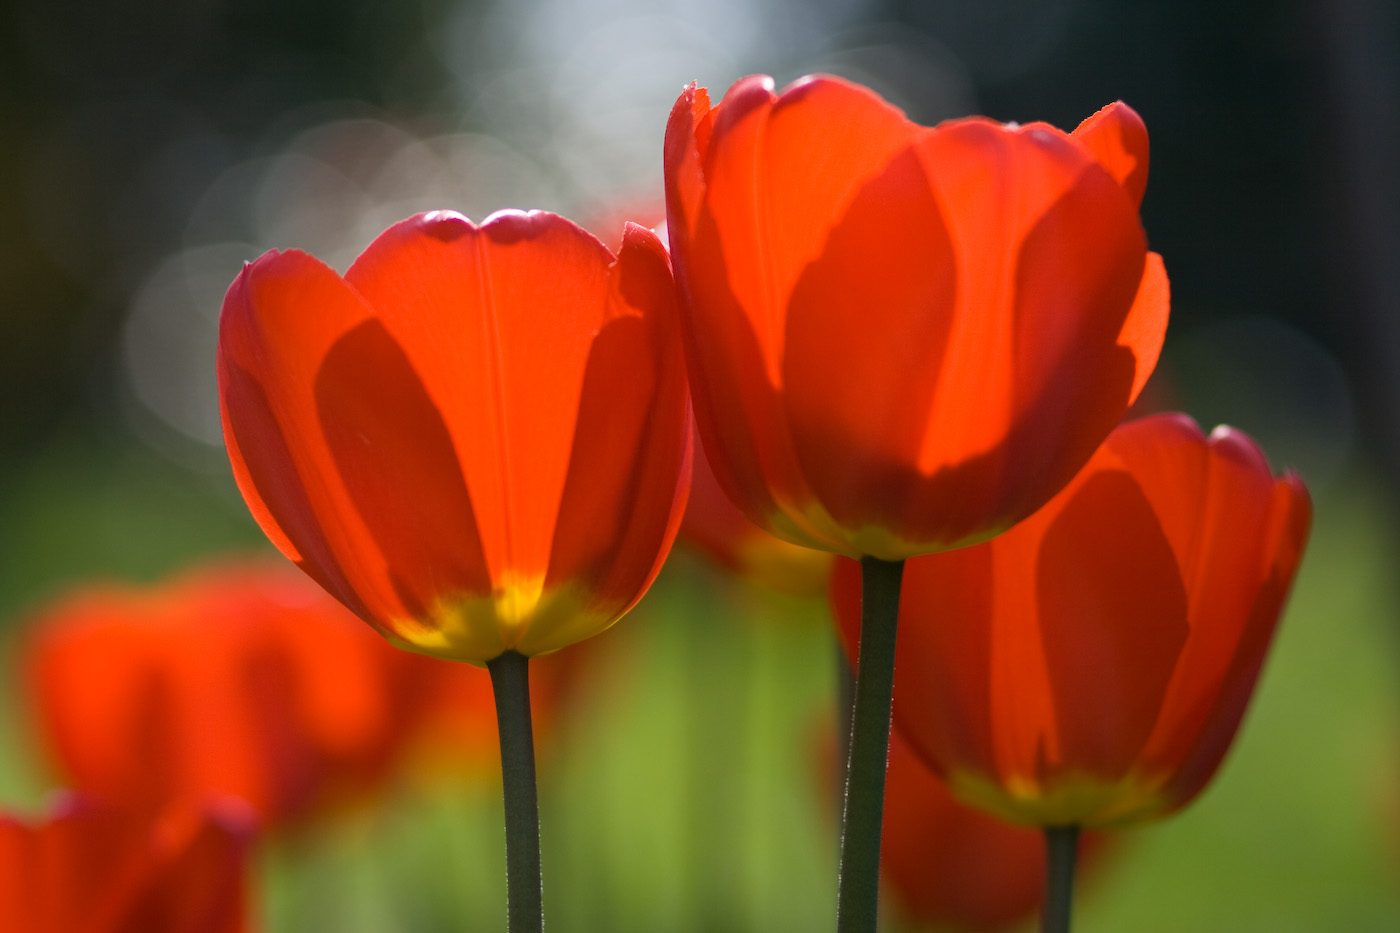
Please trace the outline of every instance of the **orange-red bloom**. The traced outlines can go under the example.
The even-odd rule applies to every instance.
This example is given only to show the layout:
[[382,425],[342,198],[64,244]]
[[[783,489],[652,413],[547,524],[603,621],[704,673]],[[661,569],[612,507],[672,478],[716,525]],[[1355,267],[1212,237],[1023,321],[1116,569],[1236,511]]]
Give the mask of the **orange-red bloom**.
[[680,535],[730,570],[785,593],[801,597],[818,596],[827,589],[832,556],[828,553],[797,545],[776,537],[756,525],[734,506],[715,478],[701,445],[695,445],[694,469],[691,491],[680,530]]
[[251,837],[249,817],[228,804],[171,807],[155,819],[70,797],[60,802],[52,815],[37,823],[0,815],[0,933],[241,933],[249,929],[247,855]]
[[478,226],[451,211],[418,215],[385,231],[342,276],[302,252],[269,253],[245,268],[224,298],[217,363],[225,437],[240,489],[261,526],[278,547],[337,598],[399,645],[430,654],[483,664],[510,649],[528,656],[548,652],[605,630],[634,604],[652,581],[674,537],[688,488],[691,428],[669,261],[654,233],[629,224],[617,257],[581,228],[550,213],[501,212]]
[[[883,822],[881,872],[886,892],[894,898],[903,917],[942,929],[977,931],[1000,930],[1028,920],[1041,908],[1045,885],[1045,841],[1039,831],[1010,824],[958,802],[939,779],[895,732],[891,736]],[[1103,837],[1090,835],[1083,840],[1082,854],[1097,856]]]
[[[911,560],[905,567],[896,663],[894,724],[961,798],[1014,821],[1042,825],[1114,826],[1160,817],[1182,807],[1204,788],[1225,754],[1246,708],[1306,539],[1312,510],[1305,488],[1294,473],[1276,480],[1259,448],[1239,431],[1220,427],[1208,438],[1184,415],[1161,415],[1125,424],[1114,432],[1075,479],[1042,510],[1004,535],[973,548]],[[859,571],[843,560],[832,577],[835,609],[851,644],[859,626]]]
[[1137,212],[1147,177],[1147,135],[1137,115],[1123,103],[1108,106],[1068,135],[1045,124],[1005,125],[978,118],[920,127],[866,89],[829,77],[806,77],[776,96],[766,75],[742,79],[713,108],[704,89],[687,88],[672,111],[665,142],[668,224],[698,428],[720,485],[750,519],[788,541],[849,555],[895,560],[987,539],[1033,512],[1069,480],[1114,426],[1155,365],[1167,318],[1167,282],[1160,258],[1147,251]]
[[289,567],[252,564],[208,569],[148,590],[109,587],[76,594],[43,613],[36,621],[26,660],[40,735],[66,782],[88,795],[135,810],[154,813],[172,801],[227,795],[244,799],[266,824],[282,824],[373,788],[389,773],[449,665],[394,650],[310,581]]

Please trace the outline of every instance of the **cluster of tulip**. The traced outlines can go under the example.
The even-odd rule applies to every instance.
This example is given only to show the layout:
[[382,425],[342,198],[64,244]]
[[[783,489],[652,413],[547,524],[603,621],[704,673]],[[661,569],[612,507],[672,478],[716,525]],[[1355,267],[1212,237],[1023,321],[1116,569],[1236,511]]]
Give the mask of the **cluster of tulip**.
[[[47,608],[33,620],[23,659],[38,737],[68,788],[43,820],[0,819],[0,901],[8,918],[0,928],[30,931],[229,931],[254,929],[249,864],[259,838],[298,832],[319,818],[374,798],[394,775],[416,764],[453,776],[481,773],[495,753],[489,682],[478,670],[396,651],[303,575],[285,566],[239,560],[218,562],[151,589],[93,586]],[[560,677],[556,666],[541,680],[534,699],[549,712]]]
[[[1245,436],[1169,414],[1119,424],[1155,366],[1169,315],[1167,277],[1137,218],[1147,176],[1147,131],[1131,108],[1114,103],[1068,134],[1046,125],[1008,126],[975,118],[921,128],[866,89],[829,77],[805,78],[777,95],[767,77],[738,81],[718,105],[692,85],[673,108],[663,142],[669,251],[653,231],[628,223],[616,255],[581,227],[551,213],[502,211],[478,225],[450,211],[417,215],[386,230],[342,276],[301,251],[272,252],[245,267],[224,299],[217,363],[225,437],[237,484],[267,537],[329,594],[400,648],[488,668],[495,702],[505,797],[510,930],[543,928],[528,661],[604,631],[641,599],[667,556],[698,473],[686,528],[734,567],[792,588],[826,587],[856,668],[846,767],[838,929],[875,930],[883,837],[887,881],[914,915],[986,929],[1016,918],[1041,896],[986,898],[1006,884],[968,874],[985,861],[1017,876],[1041,872],[1040,839],[954,804],[952,797],[1046,834],[1050,859],[1046,929],[1067,929],[1077,833],[1165,816],[1198,794],[1222,759],[1244,712],[1308,531],[1310,502],[1295,475],[1279,479]],[[192,789],[236,795],[269,825],[375,782],[427,702],[412,687],[366,688],[373,679],[429,684],[414,658],[321,626],[325,604],[298,594],[304,619],[270,648],[251,623],[276,596],[253,580],[230,580],[200,609],[134,600],[131,612],[163,620],[132,639],[124,622],[83,636],[107,647],[76,659],[62,645],[86,624],[81,604],[43,645],[37,671],[49,735],[76,787],[96,802],[68,809],[15,845],[63,847],[87,812],[117,798],[150,814],[141,843],[170,865],[201,858],[234,863],[247,834]],[[122,877],[120,897],[190,914],[198,891],[164,874],[182,898],[159,898]],[[199,722],[216,732],[174,741],[192,695],[216,705]],[[197,643],[209,663],[172,674],[162,658],[182,642]],[[254,680],[278,685],[261,703],[218,705]],[[282,770],[278,782],[245,764],[254,749]],[[364,711],[350,721],[319,714],[347,703]],[[210,895],[236,901],[240,879]],[[951,855],[959,839],[982,855]]]

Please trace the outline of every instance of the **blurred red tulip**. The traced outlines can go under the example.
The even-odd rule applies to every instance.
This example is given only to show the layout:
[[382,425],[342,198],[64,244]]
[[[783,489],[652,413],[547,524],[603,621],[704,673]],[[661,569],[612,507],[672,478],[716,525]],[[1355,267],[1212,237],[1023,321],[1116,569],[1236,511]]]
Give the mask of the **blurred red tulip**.
[[828,553],[797,545],[776,537],[756,525],[735,507],[716,480],[701,445],[696,442],[691,492],[680,530],[681,536],[722,565],[740,575],[794,596],[809,597],[821,595],[827,588],[832,556]]
[[287,567],[250,564],[208,569],[146,591],[115,587],[78,593],[43,612],[36,622],[26,660],[42,739],[69,784],[102,800],[152,813],[174,800],[227,794],[247,801],[265,823],[282,824],[378,786],[394,764],[447,665],[392,649],[304,576]]
[[248,908],[247,857],[251,835],[251,815],[232,802],[172,806],[154,819],[69,796],[44,820],[31,822],[0,815],[0,933],[243,933],[252,929]]
[[[1311,508],[1306,490],[1294,473],[1276,481],[1258,447],[1239,431],[1220,427],[1208,438],[1184,415],[1160,415],[1119,426],[1067,488],[1031,518],[990,543],[913,560],[906,565],[897,651],[894,718],[905,739],[947,780],[955,795],[1013,821],[1042,826],[1113,826],[1161,817],[1183,806],[1204,788],[1228,749],[1252,692],[1309,531]],[[859,567],[840,560],[833,576],[833,604],[850,645],[859,630]]]
[[892,561],[988,539],[1031,513],[1065,485],[1119,420],[1155,365],[1168,317],[1168,287],[1160,256],[1147,252],[1137,210],[1146,181],[1148,136],[1136,113],[1121,103],[1108,106],[1069,135],[1045,124],[1003,125],[976,117],[922,128],[868,90],[830,77],[808,77],[775,96],[771,79],[757,75],[737,82],[714,108],[704,90],[688,87],[673,109],[664,142],[668,221],[696,419],[719,484],[750,519],[785,540],[838,553]]
[[655,576],[677,530],[689,483],[690,418],[667,251],[651,231],[628,225],[617,258],[580,227],[550,213],[501,212],[478,226],[451,211],[418,215],[385,231],[342,276],[301,251],[271,252],[246,267],[228,291],[221,316],[218,367],[225,436],[237,482],[255,517],[278,548],[335,596],[401,647],[481,664],[511,650],[527,656],[546,653],[603,631],[635,604]]
[[[1039,912],[1045,891],[1045,840],[1038,830],[1012,825],[961,803],[895,732],[891,736],[883,825],[881,870],[887,894],[895,900],[902,916],[919,924],[960,931],[999,931],[1029,920]],[[1096,863],[1104,837],[1089,835],[1082,840],[1081,851],[1086,867]]]

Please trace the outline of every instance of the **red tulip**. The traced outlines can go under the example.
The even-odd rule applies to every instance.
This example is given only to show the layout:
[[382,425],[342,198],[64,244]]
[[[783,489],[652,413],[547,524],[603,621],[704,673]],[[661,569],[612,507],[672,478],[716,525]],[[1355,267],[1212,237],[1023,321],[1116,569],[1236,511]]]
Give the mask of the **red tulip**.
[[149,812],[157,811],[172,801],[224,794],[245,799],[266,823],[282,824],[376,787],[394,765],[445,665],[394,650],[302,575],[287,567],[237,564],[203,571],[146,591],[114,587],[75,594],[37,618],[27,658],[40,733],[57,766],[71,785],[102,800]]
[[271,252],[246,267],[224,298],[217,363],[225,437],[239,487],[260,525],[278,547],[337,598],[399,645],[430,654],[483,664],[510,650],[529,656],[551,651],[605,630],[638,600],[659,569],[679,523],[688,486],[691,429],[668,257],[654,233],[629,225],[616,258],[587,232],[551,213],[501,212],[478,226],[451,212],[433,212],[394,225],[369,246],[343,277],[301,251]]
[[1108,106],[1068,135],[1045,124],[1003,125],[976,117],[922,128],[866,89],[829,77],[807,77],[775,96],[769,77],[741,79],[713,108],[704,89],[687,88],[672,111],[665,142],[668,225],[697,422],[719,484],[750,519],[785,540],[838,553],[892,561],[988,539],[1028,515],[1064,486],[1118,421],[1155,364],[1168,315],[1167,280],[1159,257],[1147,251],[1137,211],[1146,180],[1147,134],[1136,113],[1121,103]]
[[801,597],[816,596],[826,591],[832,558],[830,554],[793,544],[775,536],[757,526],[735,507],[716,480],[701,445],[695,445],[694,471],[691,490],[680,531],[681,536],[728,569],[785,593]]
[[68,797],[45,819],[34,823],[0,815],[0,933],[242,933],[253,928],[248,918],[247,853],[250,839],[249,818],[227,803],[172,807],[154,819]]
[[[1031,919],[1040,911],[1045,885],[1045,842],[1039,831],[1006,823],[957,801],[942,782],[895,732],[891,737],[884,812],[881,869],[885,887],[907,919],[942,929],[973,931],[1001,930]],[[1090,835],[1083,840],[1082,851],[1092,864],[1105,837]]]
[[[1162,414],[1118,427],[1075,479],[1042,510],[1004,535],[977,547],[915,559],[906,564],[896,659],[894,724],[959,797],[1015,822],[1046,826],[1111,826],[1162,817],[1185,805],[1203,789],[1221,762],[1245,711],[1307,536],[1312,509],[1305,488],[1294,473],[1276,480],[1259,448],[1241,432],[1219,427],[1208,439],[1186,416]],[[859,571],[843,560],[833,576],[833,603],[850,644],[859,628]]]

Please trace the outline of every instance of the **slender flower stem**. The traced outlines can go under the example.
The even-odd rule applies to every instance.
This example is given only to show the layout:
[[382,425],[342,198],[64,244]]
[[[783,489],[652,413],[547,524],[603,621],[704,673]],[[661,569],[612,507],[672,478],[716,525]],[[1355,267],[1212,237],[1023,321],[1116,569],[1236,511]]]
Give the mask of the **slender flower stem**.
[[889,741],[899,598],[903,564],[866,557],[862,559],[862,622],[851,734],[841,846],[837,925],[838,933],[875,933],[878,913],[879,871],[884,794]]
[[506,831],[508,933],[540,933],[543,929],[543,918],[540,843],[535,767],[528,679],[528,658],[513,651],[507,651],[487,664],[493,688],[500,740]]
[[1042,933],[1069,933],[1071,926],[1071,909],[1074,876],[1078,850],[1079,830],[1078,826],[1055,826],[1045,828],[1047,863],[1046,887],[1042,919]]

